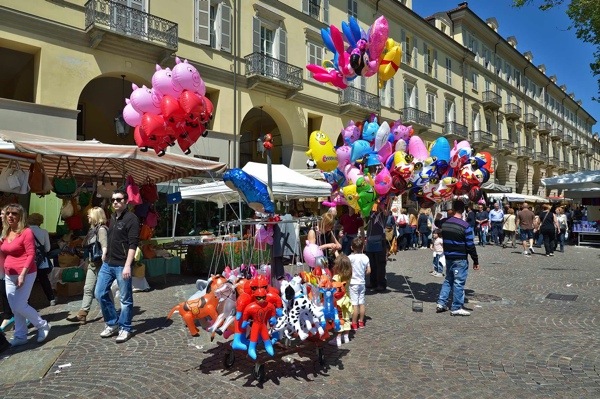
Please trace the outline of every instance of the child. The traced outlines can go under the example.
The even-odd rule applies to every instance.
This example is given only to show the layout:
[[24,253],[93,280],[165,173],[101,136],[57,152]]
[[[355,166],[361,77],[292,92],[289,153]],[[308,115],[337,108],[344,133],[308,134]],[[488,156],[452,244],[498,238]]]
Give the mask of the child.
[[332,279],[334,282],[334,287],[338,287],[338,290],[334,295],[338,309],[340,309],[341,313],[340,318],[344,323],[340,325],[340,329],[335,339],[329,340],[329,344],[338,347],[345,343],[349,342],[350,320],[353,313],[353,307],[350,299],[348,295],[348,290],[344,287],[348,287],[352,276],[352,264],[347,256],[343,254],[340,254],[335,258],[333,271],[334,275]]
[[433,271],[430,271],[430,274],[435,277],[442,277],[445,264],[445,258],[443,254],[443,240],[441,237],[441,229],[436,229],[433,233],[433,238],[431,248],[433,252]]
[[352,275],[349,289],[351,302],[353,306],[352,323],[352,330],[357,330],[357,328],[364,328],[365,306],[365,293],[366,275],[371,273],[371,270],[368,257],[363,253],[364,247],[364,241],[360,236],[353,239],[351,246],[353,251],[353,253],[348,257],[352,265]]

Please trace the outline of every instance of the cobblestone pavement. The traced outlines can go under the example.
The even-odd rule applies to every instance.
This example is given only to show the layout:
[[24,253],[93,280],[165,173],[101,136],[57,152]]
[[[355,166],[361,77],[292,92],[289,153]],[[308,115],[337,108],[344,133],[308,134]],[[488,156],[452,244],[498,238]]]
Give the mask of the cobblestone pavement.
[[[367,294],[367,327],[357,331],[350,343],[338,348],[323,344],[324,366],[319,365],[315,344],[305,343],[278,349],[274,359],[262,353],[259,358],[266,366],[266,382],[260,383],[253,378],[253,362],[237,350],[234,365],[227,369],[222,365],[229,345],[220,337],[212,343],[203,331],[200,337],[191,337],[178,315],[169,324],[164,318],[170,308],[194,292],[193,277],[170,276],[166,284],[160,279],[150,282],[155,289],[151,292],[134,294],[136,335],[123,345],[99,337],[103,324],[96,303],[90,315],[95,321],[79,328],[62,321],[69,311],[77,310],[78,299],[41,310],[54,324],[48,341],[41,346],[34,343],[5,352],[0,363],[0,396],[10,398],[65,398],[144,397],[173,398],[195,397],[212,398],[580,398],[600,398],[600,249],[567,247],[567,251],[550,258],[538,254],[526,259],[518,250],[489,246],[479,250],[482,268],[479,272],[470,271],[466,294],[471,317],[450,317],[449,313],[435,314],[435,303],[442,279],[430,276],[431,252],[424,249],[398,253],[394,261],[388,263],[388,292]],[[577,295],[576,301],[546,299],[549,293]],[[423,312],[414,312],[412,294],[423,303]],[[70,367],[58,371],[58,366],[69,363]]]

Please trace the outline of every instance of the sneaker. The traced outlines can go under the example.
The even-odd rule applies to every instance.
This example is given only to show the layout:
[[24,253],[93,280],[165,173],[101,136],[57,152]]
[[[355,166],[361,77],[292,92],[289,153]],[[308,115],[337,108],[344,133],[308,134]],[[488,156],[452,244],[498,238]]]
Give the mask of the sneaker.
[[51,300],[50,301],[50,306],[54,306],[56,305],[56,301],[57,300],[53,299]]
[[358,327],[357,323],[351,323],[351,328],[354,332],[355,331],[359,328]]
[[440,313],[448,311],[448,307],[447,306],[443,306],[438,304],[436,307],[436,313]]
[[451,316],[470,316],[470,312],[464,309],[461,308],[450,312]]
[[14,324],[14,317],[11,317],[13,318],[3,320],[0,326],[0,331],[5,332],[3,331],[8,331]]
[[9,341],[11,346],[15,347],[18,346],[24,345],[28,343],[28,339],[26,338],[19,338],[15,337]]
[[530,257],[530,255],[528,251],[524,251],[523,254],[525,257]]
[[554,256],[554,253],[550,253],[550,256]]
[[435,270],[432,270],[428,272],[429,274],[433,275],[435,272],[436,274]]
[[103,338],[107,338],[112,336],[116,334],[118,330],[119,326],[117,325],[113,326],[109,326],[107,325],[104,330],[100,333],[100,336]]
[[37,342],[40,343],[44,342],[47,338],[49,334],[50,328],[51,330],[51,325],[48,323],[46,323],[46,325],[38,330],[38,333]]
[[116,343],[123,343],[127,341],[131,338],[132,335],[131,332],[124,330],[120,330],[118,335],[116,339]]
[[433,275],[431,276],[436,277],[443,277],[443,274],[438,272],[435,272],[431,274]]
[[364,328],[365,326],[364,322],[362,321],[358,321],[358,328]]
[[535,252],[534,248],[530,246],[529,249],[529,250],[531,254],[535,254]]

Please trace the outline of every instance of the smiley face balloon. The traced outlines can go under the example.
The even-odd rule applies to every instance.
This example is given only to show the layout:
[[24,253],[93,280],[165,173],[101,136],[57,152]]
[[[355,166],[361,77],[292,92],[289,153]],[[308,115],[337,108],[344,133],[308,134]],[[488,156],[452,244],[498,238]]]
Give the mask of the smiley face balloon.
[[328,136],[323,131],[316,130],[311,133],[309,140],[309,150],[305,153],[308,157],[314,160],[320,170],[327,172],[334,170],[337,167],[338,163],[337,155],[333,145]]

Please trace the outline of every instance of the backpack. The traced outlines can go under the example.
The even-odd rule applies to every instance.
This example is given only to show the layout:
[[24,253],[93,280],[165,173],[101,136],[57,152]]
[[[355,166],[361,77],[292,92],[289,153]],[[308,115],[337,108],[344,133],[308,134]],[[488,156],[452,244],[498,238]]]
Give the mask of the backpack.
[[92,261],[96,261],[101,260],[102,256],[102,247],[100,242],[98,233],[101,227],[102,228],[106,229],[105,225],[100,225],[96,230],[94,235],[95,239],[94,243],[89,245],[89,257],[90,255]]
[[[36,241],[35,248],[35,263],[38,268],[44,263],[47,257],[47,253],[46,253],[44,245],[39,241],[35,235],[34,234],[35,243]],[[50,262],[47,263],[52,267]]]

